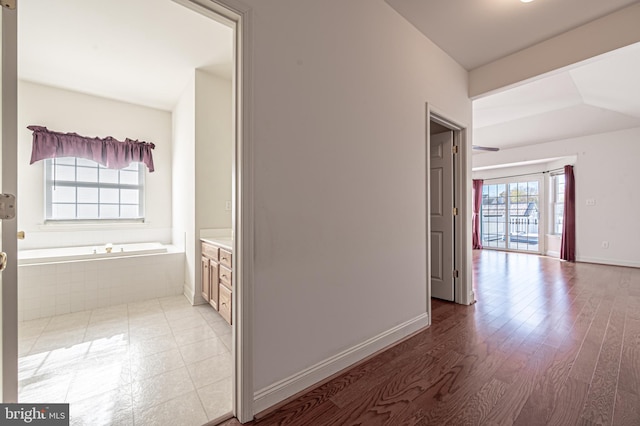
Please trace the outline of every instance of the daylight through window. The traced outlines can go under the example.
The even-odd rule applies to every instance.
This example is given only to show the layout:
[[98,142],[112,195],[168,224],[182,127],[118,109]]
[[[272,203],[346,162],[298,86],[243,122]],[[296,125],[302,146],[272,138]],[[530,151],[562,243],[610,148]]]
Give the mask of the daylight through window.
[[45,159],[45,168],[46,220],[116,220],[121,219],[142,221],[144,217],[144,169],[140,163],[133,163],[124,169],[108,169],[93,161],[74,157]]

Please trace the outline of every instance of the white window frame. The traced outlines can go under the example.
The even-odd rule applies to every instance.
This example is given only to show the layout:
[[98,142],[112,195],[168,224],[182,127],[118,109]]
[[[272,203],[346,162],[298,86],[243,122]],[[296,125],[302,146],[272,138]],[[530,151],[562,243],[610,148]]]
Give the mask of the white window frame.
[[[44,163],[45,223],[92,223],[115,222],[143,223],[145,219],[145,172],[143,163],[133,163],[137,166],[138,178],[138,184],[128,184],[99,182],[67,181],[58,179],[52,175],[54,163],[55,159],[46,159]],[[139,217],[97,218],[57,218],[53,217],[53,196],[52,192],[56,187],[91,188],[97,188],[99,195],[101,189],[129,189],[138,190]],[[76,170],[76,177],[78,167],[92,168],[88,166],[78,166],[77,162],[78,158],[72,157],[67,158],[75,158],[74,166]],[[76,199],[75,203],[69,203],[76,205],[76,217],[77,213],[78,200],[76,190]],[[120,199],[117,204],[119,207],[132,204],[121,203]],[[95,169],[105,169],[97,163],[96,163]],[[99,210],[101,204],[98,197],[98,202],[89,204],[97,204]],[[114,205],[114,203],[102,203],[102,205]],[[120,180],[120,170],[118,170],[118,180]]]
[[[559,222],[557,220],[558,215],[557,214],[559,205],[562,205],[562,212],[564,209],[564,190],[561,195],[559,190],[560,180],[561,177],[564,185],[564,173],[556,173],[551,175],[551,235],[562,235],[562,228],[558,229]],[[562,219],[560,219],[560,226],[563,226]]]
[[[534,173],[530,174],[524,174],[516,176],[486,179],[484,185],[497,185],[504,184],[506,189],[505,202],[505,207],[508,211],[511,202],[510,197],[510,185],[515,184],[520,184],[534,181],[538,183],[538,251],[509,248],[511,242],[508,233],[508,223],[505,229],[505,242],[504,247],[484,246],[485,249],[530,253],[544,253],[545,249],[544,238],[545,214],[543,213],[547,207],[545,204],[545,188],[543,173]],[[482,215],[481,217],[481,227],[482,225]],[[508,222],[508,213],[506,219]]]

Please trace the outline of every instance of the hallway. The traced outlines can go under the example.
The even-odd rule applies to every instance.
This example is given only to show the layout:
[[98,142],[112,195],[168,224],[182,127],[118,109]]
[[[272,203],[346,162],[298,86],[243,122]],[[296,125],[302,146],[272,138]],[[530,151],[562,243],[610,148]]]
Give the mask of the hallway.
[[[597,425],[640,425],[640,269],[580,263],[573,264],[534,255],[483,250],[474,252],[474,281],[477,303],[469,307],[433,300],[433,326],[356,367],[255,422],[259,425],[287,424],[292,425],[460,425],[465,424],[498,425]],[[224,425],[238,425],[234,419]]]

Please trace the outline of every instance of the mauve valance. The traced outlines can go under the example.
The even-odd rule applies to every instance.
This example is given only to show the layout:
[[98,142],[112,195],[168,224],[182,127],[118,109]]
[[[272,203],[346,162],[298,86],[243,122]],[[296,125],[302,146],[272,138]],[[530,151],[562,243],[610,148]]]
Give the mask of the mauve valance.
[[150,172],[154,171],[152,151],[155,147],[154,143],[143,142],[127,139],[123,142],[112,137],[100,138],[91,138],[82,136],[75,133],[62,133],[48,130],[47,127],[30,125],[28,129],[33,131],[33,137],[32,154],[30,164],[43,159],[66,157],[77,157],[95,161],[105,167],[112,169],[119,169],[127,167],[133,162],[141,162],[147,165]]

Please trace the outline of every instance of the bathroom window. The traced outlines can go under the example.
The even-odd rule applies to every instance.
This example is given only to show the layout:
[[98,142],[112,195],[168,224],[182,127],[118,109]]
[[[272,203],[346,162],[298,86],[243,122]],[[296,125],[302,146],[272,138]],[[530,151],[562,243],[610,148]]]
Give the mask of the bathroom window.
[[144,217],[144,170],[142,163],[133,163],[124,169],[108,169],[93,161],[74,157],[65,157],[45,160],[45,168],[46,220],[129,220],[142,221]]

